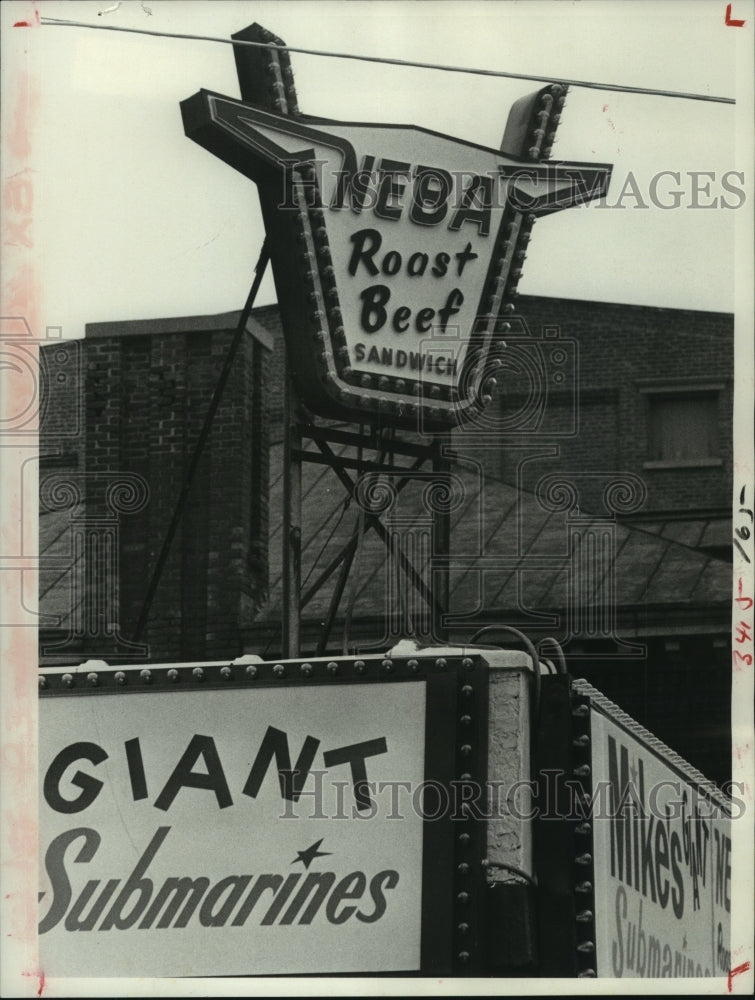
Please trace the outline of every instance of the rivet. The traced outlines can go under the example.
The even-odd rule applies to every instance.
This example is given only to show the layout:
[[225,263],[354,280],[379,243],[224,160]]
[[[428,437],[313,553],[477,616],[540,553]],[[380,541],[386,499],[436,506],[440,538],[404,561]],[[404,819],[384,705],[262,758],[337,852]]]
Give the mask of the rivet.
[[587,894],[592,892],[593,887],[591,881],[584,881],[575,885],[575,892]]
[[421,395],[423,388],[422,384],[419,382],[415,382],[412,386],[412,393],[417,396]]
[[365,672],[366,666],[364,660],[356,660],[354,664],[354,668],[355,672],[361,674]]
[[595,944],[591,941],[586,941],[577,945],[577,950],[582,953],[589,954],[593,953],[595,949]]
[[459,952],[457,957],[459,962],[465,964],[469,962],[470,956],[469,952],[465,951]]
[[487,380],[483,388],[486,394],[491,394],[497,386],[497,380],[492,377]]
[[411,671],[415,672],[419,670],[419,661],[416,659],[410,659],[407,664],[407,665]]
[[313,668],[311,663],[306,662],[301,664],[300,669],[301,673],[305,676],[310,676]]
[[469,924],[465,922],[462,922],[457,925],[457,930],[460,934],[464,935],[468,933],[469,929]]
[[511,302],[504,304],[502,311],[505,313],[510,314],[515,312],[515,306]]
[[328,310],[328,316],[331,322],[335,325],[339,325],[342,321],[342,313],[339,307],[333,307]]
[[330,661],[327,665],[327,670],[330,674],[334,675],[339,672],[339,667],[338,663],[334,661]]
[[463,875],[467,875],[469,873],[470,867],[466,862],[462,862],[457,866],[457,870],[459,874]]
[[537,146],[533,146],[528,149],[528,154],[531,159],[537,159],[539,154],[539,150]]
[[393,669],[393,661],[387,658],[382,660],[381,665],[383,669],[387,672],[391,672]]
[[592,855],[586,852],[577,856],[575,860],[578,865],[589,866],[592,862]]
[[41,674],[38,678],[38,685],[39,689],[45,689],[47,686],[47,678]]
[[438,669],[445,669],[447,666],[447,661],[444,657],[440,657],[436,659],[435,664]]
[[123,671],[119,671],[114,674],[114,679],[117,684],[121,685],[125,684],[126,680],[126,676]]
[[456,897],[457,902],[462,905],[466,905],[469,900],[469,893],[463,891],[458,893]]
[[250,679],[254,679],[257,674],[257,669],[255,665],[251,664],[245,668],[245,672],[246,676]]
[[587,969],[578,973],[578,978],[596,978],[596,971],[593,969]]
[[465,714],[460,717],[460,723],[465,726],[470,725],[472,720],[470,715]]
[[587,835],[591,833],[591,824],[588,822],[581,822],[576,828],[575,833],[582,835]]
[[61,682],[64,687],[72,687],[74,683],[74,679],[72,674],[66,672],[61,678]]
[[592,911],[588,910],[584,910],[577,913],[576,917],[576,921],[582,923],[587,923],[593,921],[593,916]]
[[232,677],[232,670],[230,666],[226,665],[220,668],[220,676],[225,680],[230,680]]
[[97,686],[99,682],[98,674],[95,672],[91,672],[87,674],[87,682],[92,686]]
[[400,393],[404,393],[406,390],[406,382],[402,379],[398,379],[395,383],[395,388],[396,392]]
[[202,681],[204,678],[204,673],[203,668],[199,667],[195,667],[192,671],[193,677],[198,681]]
[[470,685],[463,685],[461,689],[462,694],[468,697],[473,694],[473,687]]
[[371,387],[371,379],[369,375],[363,374],[360,381],[362,387],[367,388]]
[[166,677],[170,682],[174,683],[178,682],[180,678],[179,672],[176,668],[172,668],[167,671]]
[[465,781],[471,781],[472,777],[473,776],[469,773],[465,772],[460,775],[460,779],[458,780]]
[[590,766],[586,764],[575,767],[573,772],[576,776],[581,777],[585,777],[590,775]]
[[466,833],[460,834],[458,839],[460,844],[464,846],[469,845],[471,838],[470,834]]
[[584,747],[589,746],[590,742],[590,737],[586,733],[572,740],[572,745],[576,747]]
[[327,244],[327,229],[323,226],[315,229],[313,233],[314,238],[321,246]]
[[589,713],[589,708],[586,704],[582,704],[575,707],[572,711],[572,717],[586,717]]
[[151,670],[145,668],[140,671],[140,679],[146,684],[151,683],[152,679],[152,675]]
[[285,666],[281,663],[276,663],[273,668],[273,674],[277,677],[281,677],[285,675]]

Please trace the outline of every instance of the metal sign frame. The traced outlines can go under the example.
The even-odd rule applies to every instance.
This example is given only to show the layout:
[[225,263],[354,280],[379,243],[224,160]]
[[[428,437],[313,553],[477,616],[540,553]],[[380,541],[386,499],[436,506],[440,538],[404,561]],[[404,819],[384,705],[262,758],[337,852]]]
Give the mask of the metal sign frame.
[[[620,810],[642,808],[642,780],[633,775],[618,804],[613,793],[607,802],[597,783],[593,719],[599,715],[640,746],[647,756],[657,761],[726,821],[730,817],[732,804],[715,785],[589,683],[566,675],[542,677],[541,713],[538,726],[536,774],[540,794],[535,832],[537,857],[539,938],[549,946],[540,950],[540,975],[586,978],[609,978],[599,971],[610,961],[601,942],[610,921],[598,918],[596,899],[604,890],[596,850],[598,839],[597,823],[602,825],[601,845],[605,847],[605,829],[617,818],[634,824],[632,837],[640,837],[640,810],[627,820]],[[642,862],[637,854],[631,878],[645,878],[649,854],[643,853]],[[714,843],[710,836],[706,863],[712,872]],[[646,953],[649,948],[648,911],[646,907]],[[686,963],[683,972],[672,971],[672,978],[688,976]],[[639,927],[634,925],[635,947],[639,948]],[[727,971],[710,969],[710,975],[725,976]],[[659,865],[658,847],[654,848],[655,865]],[[728,956],[728,931],[724,947]],[[664,779],[657,789],[670,783]],[[656,813],[646,812],[650,820]]]
[[[261,662],[257,657],[243,657],[233,662],[171,664],[115,668],[94,660],[75,668],[52,668],[39,677],[40,696],[44,699],[116,698],[127,692],[145,697],[190,691],[196,698],[211,697],[212,690],[290,688],[302,692],[308,688],[327,686],[336,698],[339,687],[357,685],[369,688],[387,681],[425,685],[426,722],[424,736],[425,783],[437,782],[452,791],[451,783],[485,785],[487,765],[488,713],[488,667],[482,656],[431,656],[374,656],[270,662]],[[421,931],[421,967],[390,974],[428,976],[479,975],[485,966],[485,879],[486,823],[462,810],[445,812],[440,818],[423,820]],[[232,974],[230,969],[217,969],[217,975]],[[238,971],[242,975],[255,975],[247,969]]]

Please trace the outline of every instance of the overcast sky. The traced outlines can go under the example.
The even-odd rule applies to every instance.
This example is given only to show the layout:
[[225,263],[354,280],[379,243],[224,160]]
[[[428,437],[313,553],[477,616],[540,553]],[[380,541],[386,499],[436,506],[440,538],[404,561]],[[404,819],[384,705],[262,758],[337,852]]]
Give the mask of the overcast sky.
[[[2,4],[5,79],[28,64],[37,89],[32,138],[35,265],[41,288],[40,322],[63,327],[64,336],[82,336],[85,322],[187,315],[240,309],[246,297],[263,234],[254,185],[184,136],[178,103],[202,87],[239,97],[233,55],[229,45],[62,27],[11,29],[11,23],[34,12],[30,3]],[[724,24],[725,4],[706,0],[615,0],[488,2],[191,2],[148,0],[116,4],[49,0],[36,6],[40,14],[106,25],[227,36],[257,20],[294,46],[725,96],[742,93],[742,32]],[[520,286],[521,293],[726,311],[734,310],[734,232],[738,217],[753,215],[739,175],[752,155],[751,127],[737,140],[737,107],[723,104],[572,88],[552,157],[615,165],[606,207],[575,208],[537,223]],[[497,148],[511,102],[539,85],[526,82],[292,54],[300,107],[305,113],[346,120],[413,123]],[[258,303],[275,301],[272,282],[267,279]],[[679,171],[680,183],[667,174],[652,184],[660,171]],[[691,171],[714,173],[694,182]]]

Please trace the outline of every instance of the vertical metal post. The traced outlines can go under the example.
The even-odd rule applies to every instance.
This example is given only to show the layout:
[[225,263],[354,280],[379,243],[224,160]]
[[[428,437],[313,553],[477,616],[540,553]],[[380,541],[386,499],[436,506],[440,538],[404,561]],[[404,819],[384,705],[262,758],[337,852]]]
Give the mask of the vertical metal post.
[[[449,563],[451,526],[450,505],[440,505],[434,512],[434,533],[429,584],[434,593],[437,612],[437,620],[434,624],[435,637],[442,642],[448,640],[447,631],[443,623],[443,616],[448,613],[450,602],[450,567]],[[432,467],[434,473],[447,474],[451,469],[451,463],[448,457],[451,441],[449,432],[437,436],[435,440],[436,449],[434,453]]]
[[302,441],[298,423],[298,398],[288,368],[287,358],[284,397],[283,510],[282,559],[283,603],[282,624],[282,658],[297,658],[300,653],[301,572],[301,528],[302,462],[298,456],[301,449]]

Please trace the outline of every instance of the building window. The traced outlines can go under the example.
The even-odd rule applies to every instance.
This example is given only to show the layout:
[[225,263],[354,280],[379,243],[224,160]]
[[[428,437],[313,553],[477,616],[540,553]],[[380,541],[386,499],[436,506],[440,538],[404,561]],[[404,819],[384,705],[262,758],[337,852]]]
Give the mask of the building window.
[[711,388],[691,390],[679,388],[665,391],[646,391],[648,422],[648,446],[646,467],[692,466],[721,465],[718,422],[719,402],[719,390]]

